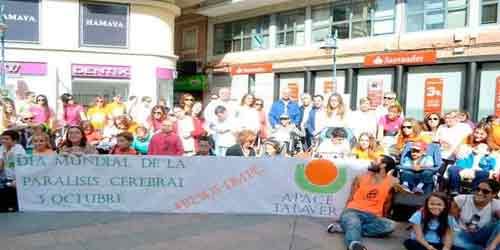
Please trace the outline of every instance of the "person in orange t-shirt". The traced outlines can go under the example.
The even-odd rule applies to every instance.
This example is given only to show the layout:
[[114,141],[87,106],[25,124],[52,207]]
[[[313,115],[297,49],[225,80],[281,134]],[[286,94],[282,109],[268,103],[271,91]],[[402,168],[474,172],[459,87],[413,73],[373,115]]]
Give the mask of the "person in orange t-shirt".
[[129,132],[121,132],[123,133],[119,133],[116,137],[117,142],[116,144],[111,151],[112,156],[113,155],[137,155],[137,153],[131,146],[132,143],[134,138],[133,134]]
[[391,234],[395,228],[395,222],[383,217],[389,212],[388,200],[390,201],[393,188],[397,185],[399,181],[391,175],[395,166],[395,162],[390,156],[382,156],[372,162],[367,173],[357,177],[353,182],[350,196],[348,199],[346,208],[342,213],[340,217],[340,225],[336,224],[332,224],[328,226],[328,232],[344,232],[345,236],[344,242],[349,250],[364,250],[368,249],[361,243],[362,236],[377,237],[382,237]]

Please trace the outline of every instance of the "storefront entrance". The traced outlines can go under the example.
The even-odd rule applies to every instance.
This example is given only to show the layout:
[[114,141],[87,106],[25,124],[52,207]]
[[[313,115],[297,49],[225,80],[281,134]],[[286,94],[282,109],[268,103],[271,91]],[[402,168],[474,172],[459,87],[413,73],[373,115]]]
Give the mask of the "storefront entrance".
[[129,82],[100,82],[81,80],[83,81],[73,81],[72,88],[72,92],[75,99],[78,103],[85,105],[89,105],[93,103],[94,99],[97,95],[101,95],[105,97],[109,101],[111,101],[113,97],[119,94],[125,99],[129,94]]

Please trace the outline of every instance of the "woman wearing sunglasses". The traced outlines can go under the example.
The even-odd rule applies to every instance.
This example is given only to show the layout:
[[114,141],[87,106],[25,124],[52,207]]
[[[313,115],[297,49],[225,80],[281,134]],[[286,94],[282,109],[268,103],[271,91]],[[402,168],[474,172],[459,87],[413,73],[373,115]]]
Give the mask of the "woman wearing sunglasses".
[[63,107],[63,124],[66,126],[78,126],[82,120],[86,120],[87,118],[84,111],[84,108],[80,105],[75,102],[74,98],[71,94],[67,93],[65,93],[61,96],[61,100]]
[[398,154],[399,155],[404,147],[408,142],[412,142],[421,141],[425,143],[430,143],[432,140],[432,138],[421,134],[422,129],[418,121],[412,118],[406,118],[401,125],[400,130],[396,138],[396,143],[395,148]]
[[87,113],[87,117],[88,119],[96,130],[102,130],[106,125],[108,121],[107,111],[106,106],[105,100],[103,96],[98,96],[95,98],[94,105],[90,108],[88,109]]
[[498,221],[500,218],[500,200],[496,199],[498,193],[500,189],[500,184],[494,180],[487,180],[480,183],[473,194],[469,195],[458,195],[453,200],[451,208],[451,214],[459,221],[454,235],[454,246],[466,249],[477,249],[496,250],[500,249],[500,224]]
[[147,120],[149,130],[155,133],[161,129],[163,125],[163,122],[168,118],[167,113],[167,111],[164,106],[159,105],[155,105],[151,110],[149,118]]
[[439,113],[427,113],[425,116],[423,123],[423,134],[425,134],[429,136],[434,137],[439,126],[445,123],[443,119]]
[[48,104],[48,100],[46,96],[44,95],[38,95],[36,98],[36,103],[35,105],[30,107],[29,112],[33,114],[34,117],[33,122],[38,125],[40,125],[44,124],[52,128],[53,123],[54,119],[54,112],[49,108]]

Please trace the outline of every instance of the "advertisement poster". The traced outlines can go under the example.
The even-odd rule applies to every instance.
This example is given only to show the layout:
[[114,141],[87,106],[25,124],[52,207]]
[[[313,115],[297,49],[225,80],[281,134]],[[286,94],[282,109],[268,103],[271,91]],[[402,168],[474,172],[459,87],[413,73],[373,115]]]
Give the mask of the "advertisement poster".
[[297,83],[293,82],[292,83],[288,83],[288,88],[290,92],[290,99],[297,101],[299,98],[299,87]]
[[367,95],[370,100],[371,106],[374,109],[380,105],[382,104],[383,98],[383,80],[381,79],[372,79],[368,80],[368,89],[367,91],[368,95]]
[[443,80],[440,78],[429,78],[425,80],[424,102],[424,112],[427,113],[441,113],[442,111],[442,106],[443,102],[442,98],[443,88]]
[[500,76],[496,78],[496,83],[495,100],[495,112],[496,116],[500,116]]

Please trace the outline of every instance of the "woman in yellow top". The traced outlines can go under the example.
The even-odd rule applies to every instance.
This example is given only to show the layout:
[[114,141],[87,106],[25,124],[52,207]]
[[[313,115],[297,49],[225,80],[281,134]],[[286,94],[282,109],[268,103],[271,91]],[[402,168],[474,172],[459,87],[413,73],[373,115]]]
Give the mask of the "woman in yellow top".
[[95,99],[94,105],[90,108],[88,109],[87,113],[87,117],[88,119],[96,130],[102,130],[107,124],[108,119],[107,112],[104,99],[102,96],[97,96]]
[[399,132],[396,139],[396,149],[400,154],[407,142],[414,142],[419,141],[424,142],[428,144],[432,142],[432,138],[428,135],[422,133],[422,128],[419,122],[412,118],[405,118],[402,124]]
[[384,152],[383,148],[380,146],[376,139],[374,135],[369,133],[363,132],[365,133],[361,133],[358,139],[358,144],[353,148],[352,152],[356,157],[357,159],[373,161],[380,157]]

